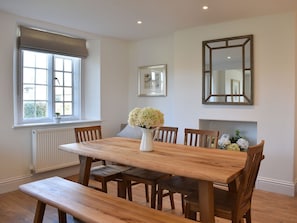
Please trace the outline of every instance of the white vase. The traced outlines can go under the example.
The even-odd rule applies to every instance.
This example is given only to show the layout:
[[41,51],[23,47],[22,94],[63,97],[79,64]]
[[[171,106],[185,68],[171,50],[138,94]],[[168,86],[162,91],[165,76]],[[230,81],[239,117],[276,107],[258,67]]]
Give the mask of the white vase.
[[140,146],[140,151],[145,151],[145,152],[149,151],[153,151],[153,129],[151,129],[141,128],[142,132],[142,136]]

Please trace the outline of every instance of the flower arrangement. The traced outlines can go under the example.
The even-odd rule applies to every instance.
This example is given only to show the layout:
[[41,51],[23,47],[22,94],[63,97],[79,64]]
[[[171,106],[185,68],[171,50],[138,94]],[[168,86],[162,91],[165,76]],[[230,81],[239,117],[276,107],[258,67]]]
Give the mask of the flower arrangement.
[[158,110],[150,107],[146,107],[142,108],[135,108],[129,113],[128,124],[131,126],[138,126],[142,128],[150,129],[155,127],[160,126],[164,124],[164,114]]
[[218,139],[218,144],[219,148],[228,150],[239,151],[245,151],[247,150],[249,146],[249,142],[244,138],[240,135],[240,131],[238,130],[235,131],[235,136],[234,136],[230,138],[229,134],[223,134],[219,140]]

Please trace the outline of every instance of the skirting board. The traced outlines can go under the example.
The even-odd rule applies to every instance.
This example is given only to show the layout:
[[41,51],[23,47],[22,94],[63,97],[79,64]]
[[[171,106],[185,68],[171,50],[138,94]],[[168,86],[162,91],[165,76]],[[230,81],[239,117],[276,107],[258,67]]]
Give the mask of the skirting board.
[[294,197],[296,193],[296,187],[297,183],[286,181],[279,180],[268,178],[262,177],[258,177],[256,184],[256,189],[258,189],[271,192],[282,194]]
[[4,180],[0,181],[0,194],[18,190],[19,185],[30,182],[54,176],[66,177],[78,174],[79,172],[79,165],[71,167],[47,172],[40,174],[31,174],[18,177],[11,178]]
[[[20,177],[13,178],[3,181],[0,182],[0,194],[8,192],[17,190],[19,186],[19,185],[36,180],[48,177],[54,176],[58,176],[65,177],[77,174],[79,171],[78,165],[74,167],[66,168],[65,169],[53,171],[41,174],[33,175],[28,175]],[[256,189],[258,189],[286,195],[291,196],[295,196],[295,190],[297,190],[297,183],[290,182],[286,181],[282,181],[269,178],[262,177],[258,177],[256,184]]]

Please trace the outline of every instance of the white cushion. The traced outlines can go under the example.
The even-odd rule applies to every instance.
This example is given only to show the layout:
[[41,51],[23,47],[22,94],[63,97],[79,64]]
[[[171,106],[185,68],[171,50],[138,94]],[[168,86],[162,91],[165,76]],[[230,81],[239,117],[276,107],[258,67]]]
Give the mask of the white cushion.
[[118,137],[135,138],[140,139],[142,137],[142,133],[139,127],[132,127],[128,125],[126,125],[124,129],[123,129],[118,133],[117,134]]

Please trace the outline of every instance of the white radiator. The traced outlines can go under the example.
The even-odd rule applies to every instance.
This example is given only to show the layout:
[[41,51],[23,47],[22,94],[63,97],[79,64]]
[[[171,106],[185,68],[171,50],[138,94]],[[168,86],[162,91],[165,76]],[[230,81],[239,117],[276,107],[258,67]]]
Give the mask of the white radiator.
[[74,127],[70,128],[58,128],[42,129],[38,129],[32,130],[32,138],[33,170],[35,173],[39,173],[57,169],[72,166],[80,163],[77,155],[62,151],[58,149],[58,146],[62,144],[71,143],[75,142],[75,138]]

